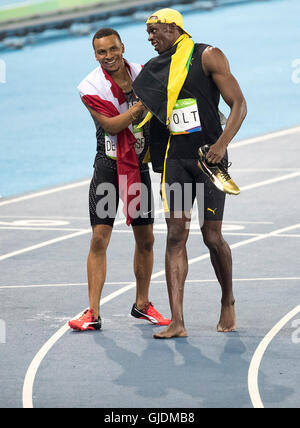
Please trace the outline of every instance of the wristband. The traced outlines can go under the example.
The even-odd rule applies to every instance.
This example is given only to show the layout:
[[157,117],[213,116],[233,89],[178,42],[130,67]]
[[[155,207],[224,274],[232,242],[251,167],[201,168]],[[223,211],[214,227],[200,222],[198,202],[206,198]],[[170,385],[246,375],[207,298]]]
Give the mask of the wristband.
[[136,117],[132,114],[131,110],[128,110],[129,113],[132,119],[132,121],[134,121],[138,118]]

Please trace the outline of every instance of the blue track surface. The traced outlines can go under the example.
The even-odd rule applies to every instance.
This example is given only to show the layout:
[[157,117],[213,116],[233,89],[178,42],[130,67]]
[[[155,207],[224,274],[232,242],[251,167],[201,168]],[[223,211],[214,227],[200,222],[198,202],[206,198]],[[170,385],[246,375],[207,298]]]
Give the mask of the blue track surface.
[[[0,196],[6,197],[90,176],[96,146],[93,123],[81,103],[76,88],[78,83],[97,65],[93,57],[90,35],[29,46],[22,51],[3,52],[0,59],[6,62],[7,84],[0,83],[0,131],[1,147],[0,170]],[[299,27],[300,5],[298,0],[277,0],[268,2],[254,3],[185,15],[185,25],[196,41],[210,43],[222,49],[230,60],[233,72],[240,84],[247,99],[249,112],[238,139],[299,125],[300,84],[292,83],[293,61],[299,57],[300,32]],[[136,62],[146,62],[154,53],[147,40],[144,23],[118,28],[126,46],[126,58]]]

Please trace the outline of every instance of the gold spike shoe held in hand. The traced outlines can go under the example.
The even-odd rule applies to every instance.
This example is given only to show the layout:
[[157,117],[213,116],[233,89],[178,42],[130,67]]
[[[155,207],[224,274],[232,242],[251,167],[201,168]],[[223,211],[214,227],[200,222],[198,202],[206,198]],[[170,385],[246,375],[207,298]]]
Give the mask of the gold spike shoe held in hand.
[[234,195],[240,195],[240,190],[231,177],[228,172],[228,168],[232,165],[224,158],[220,163],[216,164],[209,163],[206,159],[206,155],[210,149],[210,145],[206,145],[199,148],[198,152],[199,156],[198,166],[202,171],[203,173],[207,175],[215,186],[221,191],[227,194]]

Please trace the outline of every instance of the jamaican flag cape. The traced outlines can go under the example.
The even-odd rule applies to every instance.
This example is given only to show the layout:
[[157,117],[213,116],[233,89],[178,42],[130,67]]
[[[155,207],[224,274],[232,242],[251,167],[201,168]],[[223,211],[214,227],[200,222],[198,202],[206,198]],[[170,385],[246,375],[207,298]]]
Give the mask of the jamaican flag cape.
[[183,34],[175,43],[173,47],[159,56],[152,59],[145,65],[133,84],[134,91],[149,111],[145,119],[139,126],[142,127],[147,121],[151,120],[150,127],[150,149],[151,161],[155,172],[162,172],[166,149],[168,144],[169,136],[169,132],[167,127],[169,123],[169,119],[187,76],[191,59],[194,51],[194,42],[187,34]]

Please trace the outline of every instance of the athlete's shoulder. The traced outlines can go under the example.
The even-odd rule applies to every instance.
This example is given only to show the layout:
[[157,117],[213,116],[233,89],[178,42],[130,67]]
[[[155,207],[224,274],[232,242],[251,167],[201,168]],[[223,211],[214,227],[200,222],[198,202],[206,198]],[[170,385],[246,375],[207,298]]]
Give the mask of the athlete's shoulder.
[[208,46],[203,53],[202,58],[202,63],[204,67],[205,68],[210,72],[218,71],[220,69],[227,68],[228,64],[228,61],[225,55],[222,50],[217,47],[212,46]]
[[203,51],[203,56],[207,58],[209,60],[216,60],[225,58],[225,55],[221,49],[215,46],[207,45],[206,44],[206,48]]
[[84,89],[85,91],[87,87],[92,87],[96,86],[98,81],[99,81],[100,75],[100,68],[99,66],[96,68],[85,77],[80,83],[77,88],[78,88],[79,92],[82,92]]

